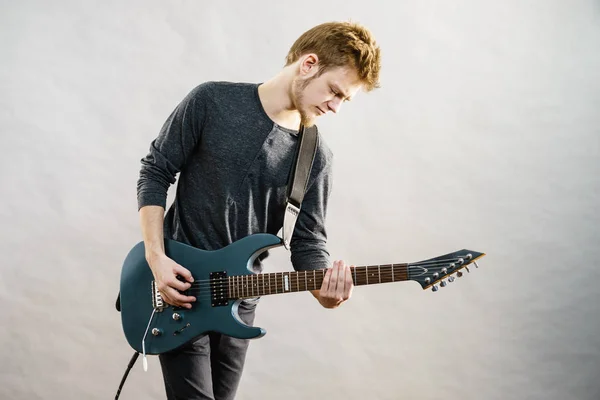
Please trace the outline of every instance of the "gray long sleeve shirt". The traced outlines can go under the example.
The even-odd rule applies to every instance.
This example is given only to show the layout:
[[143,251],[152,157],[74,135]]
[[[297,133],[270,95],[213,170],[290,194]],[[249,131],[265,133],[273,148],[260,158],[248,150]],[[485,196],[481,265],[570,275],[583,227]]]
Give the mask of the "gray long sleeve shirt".
[[[176,195],[173,204],[165,215],[164,236],[206,250],[216,250],[253,233],[278,233],[283,223],[288,179],[297,145],[297,132],[282,127],[273,122],[264,111],[258,95],[258,83],[207,82],[195,87],[178,105],[165,122],[157,138],[151,142],[149,153],[143,158],[137,187],[138,209],[148,205],[158,205],[166,208],[167,191],[179,172]],[[331,169],[332,153],[320,136],[319,144],[302,206],[291,241],[291,262],[295,270],[321,269],[329,266],[329,254],[327,250],[325,222],[327,205],[331,187]],[[259,260],[254,267],[256,273],[263,270]]]

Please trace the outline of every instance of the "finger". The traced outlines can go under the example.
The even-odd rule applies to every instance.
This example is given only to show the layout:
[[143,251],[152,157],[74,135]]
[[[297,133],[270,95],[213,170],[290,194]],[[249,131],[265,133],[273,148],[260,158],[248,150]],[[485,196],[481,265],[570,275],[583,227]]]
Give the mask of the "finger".
[[328,293],[329,297],[334,297],[337,289],[340,265],[341,261],[339,260],[335,262],[331,272],[331,280],[330,280]]
[[178,275],[179,275],[185,279],[185,281],[192,283],[194,280],[192,275],[190,271],[182,266],[178,264],[177,263],[174,267],[174,273]]
[[167,286],[171,287],[183,292],[187,290],[191,287],[191,283],[187,282],[188,281],[183,281],[183,277],[179,278],[179,280],[177,276],[173,275],[170,279],[167,280]]
[[166,291],[171,302],[170,304],[181,307],[191,308],[191,303],[197,300],[194,296],[188,296],[184,295],[179,292],[174,288],[170,287]]
[[335,297],[338,301],[342,301],[343,299],[344,294],[345,290],[346,272],[347,268],[348,268],[342,260],[338,265],[338,272],[336,284],[336,288]]
[[331,274],[331,269],[328,268],[324,276],[321,288],[320,289],[321,292],[324,293],[328,290],[330,282]]
[[353,288],[354,287],[352,279],[352,268],[356,268],[353,264],[351,267],[347,267],[347,272],[345,276],[346,278],[345,283],[344,300],[346,300],[350,298],[352,294]]

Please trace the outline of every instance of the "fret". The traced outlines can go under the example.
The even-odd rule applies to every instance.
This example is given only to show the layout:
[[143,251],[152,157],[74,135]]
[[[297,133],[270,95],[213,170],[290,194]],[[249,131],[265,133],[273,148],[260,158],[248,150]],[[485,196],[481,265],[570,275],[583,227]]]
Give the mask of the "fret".
[[305,290],[308,290],[307,277],[307,273],[308,272],[304,271],[305,285]]
[[296,278],[296,290],[297,292],[300,291],[299,281],[298,272],[295,272],[294,274]]
[[369,284],[368,279],[368,265],[367,267],[366,265],[365,270],[366,283],[367,285]]
[[378,268],[379,282],[380,284],[381,282],[381,274],[380,265],[378,265],[377,268]]
[[395,282],[394,274],[394,270],[395,268],[393,264],[391,265],[392,275],[392,282]]
[[312,285],[313,283],[313,289],[311,290],[315,290],[316,284],[315,285],[316,277],[316,270],[313,270],[313,280]]
[[354,278],[354,283],[356,286],[358,282],[357,281],[356,271],[357,267],[355,267],[353,268]]

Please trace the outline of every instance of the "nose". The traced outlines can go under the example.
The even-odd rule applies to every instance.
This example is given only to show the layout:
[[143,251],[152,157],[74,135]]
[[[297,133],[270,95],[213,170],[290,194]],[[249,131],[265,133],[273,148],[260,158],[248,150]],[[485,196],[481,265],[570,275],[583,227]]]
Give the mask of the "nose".
[[342,101],[340,98],[336,97],[328,102],[328,107],[332,112],[337,113],[338,113],[341,107]]

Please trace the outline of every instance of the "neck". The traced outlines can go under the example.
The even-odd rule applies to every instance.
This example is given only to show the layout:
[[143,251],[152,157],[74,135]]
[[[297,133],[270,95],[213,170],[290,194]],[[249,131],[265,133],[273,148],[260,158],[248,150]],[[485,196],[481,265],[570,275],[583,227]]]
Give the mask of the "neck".
[[295,130],[299,129],[300,123],[300,114],[294,105],[292,99],[292,89],[293,77],[292,70],[288,67],[272,78],[260,85],[258,89],[259,98],[266,113],[275,123],[286,128]]
[[[325,270],[313,270],[309,271],[268,273],[226,277],[226,281],[213,284],[217,286],[227,284],[226,290],[230,299],[235,299],[285,293],[320,289],[324,278]],[[354,285],[365,285],[404,281],[409,280],[407,264],[389,264],[368,266],[351,267],[351,274]]]

